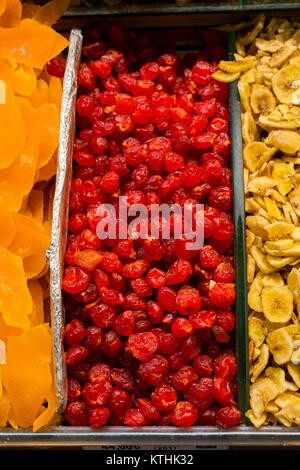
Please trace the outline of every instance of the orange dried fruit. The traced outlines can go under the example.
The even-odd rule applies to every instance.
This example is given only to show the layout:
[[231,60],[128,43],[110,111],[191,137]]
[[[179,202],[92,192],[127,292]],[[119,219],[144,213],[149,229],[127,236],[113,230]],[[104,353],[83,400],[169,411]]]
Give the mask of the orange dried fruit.
[[50,60],[62,52],[68,45],[68,40],[51,28],[31,19],[25,18],[20,21],[15,27],[9,28],[0,27],[0,58],[8,59],[18,63],[30,66],[42,70],[45,64]]
[[1,81],[0,112],[0,170],[9,167],[15,159],[21,152],[25,145],[27,133],[26,123],[19,105],[11,89],[5,82]]
[[60,113],[62,96],[62,80],[59,78],[54,76],[50,76],[49,83],[48,94],[49,92],[49,102],[55,104],[59,113]]
[[19,213],[14,213],[13,218],[15,223],[16,231],[15,235],[8,249],[13,253],[23,258],[39,253],[41,251],[46,251],[50,244],[50,240],[48,235],[44,231],[43,225],[31,216],[26,215]]
[[35,189],[33,188],[28,196],[27,206],[27,210],[29,210],[33,218],[37,220],[38,222],[42,224],[43,223],[44,215],[44,191],[42,190]]
[[[21,18],[22,14],[22,5],[20,0],[6,0],[5,3],[5,8],[0,17],[0,26],[7,28],[10,28],[16,26],[19,22]],[[2,5],[3,7],[3,3],[2,1]]]
[[6,248],[10,245],[15,235],[16,231],[16,229],[12,213],[8,210],[3,198],[0,197],[0,245],[5,247]]
[[54,104],[50,103],[45,103],[38,107],[36,111],[39,118],[39,130],[40,138],[39,157],[37,165],[37,169],[41,168],[47,164],[53,155],[58,146],[59,132],[59,116],[57,108]]
[[48,266],[46,263],[46,255],[44,250],[43,250],[38,253],[27,257],[23,259],[23,266],[26,278],[29,279],[38,278],[48,270]]
[[4,342],[6,345],[7,340],[9,336],[16,336],[20,335],[23,331],[23,330],[24,329],[13,326],[10,326],[5,323],[3,319],[2,314],[0,314],[0,340]]
[[56,175],[57,169],[57,151],[55,151],[55,152],[47,164],[39,169],[38,172],[37,181],[49,181],[52,177]]
[[34,107],[37,107],[49,101],[48,89],[48,85],[46,81],[41,78],[37,80],[36,87],[33,92],[29,99],[31,103]]
[[24,65],[21,65],[11,72],[11,78],[13,90],[14,92],[23,96],[31,96],[34,91],[36,87],[36,75],[32,67]]
[[33,430],[34,432],[48,425],[53,422],[55,416],[56,410],[56,396],[54,387],[52,386],[49,390],[46,396],[47,406],[41,414],[37,417],[33,423]]
[[7,361],[3,368],[3,385],[9,396],[13,411],[13,414],[17,425],[25,428],[32,425],[37,416],[53,382],[51,369],[52,351],[52,340],[50,328],[48,324],[43,324],[31,328],[17,337],[9,337],[7,345]]
[[68,8],[70,4],[70,0],[53,0],[48,2],[39,9],[33,17],[33,19],[48,26],[51,26],[57,22],[58,20],[64,13]]
[[22,261],[20,257],[9,251],[3,247],[0,247],[0,308],[5,324],[25,329],[29,328],[29,316],[32,310],[32,299],[28,288]]
[[32,298],[33,306],[32,311],[29,318],[30,322],[30,326],[36,326],[41,324],[45,322],[44,315],[44,299],[42,286],[38,280],[28,280],[28,287]]
[[41,7],[40,5],[29,3],[24,2],[23,4],[22,2],[22,18],[30,18],[32,19],[35,14],[36,16],[36,14]]
[[0,427],[2,428],[6,426],[7,424],[9,413],[11,406],[10,402],[8,400],[2,399],[4,400],[0,400]]

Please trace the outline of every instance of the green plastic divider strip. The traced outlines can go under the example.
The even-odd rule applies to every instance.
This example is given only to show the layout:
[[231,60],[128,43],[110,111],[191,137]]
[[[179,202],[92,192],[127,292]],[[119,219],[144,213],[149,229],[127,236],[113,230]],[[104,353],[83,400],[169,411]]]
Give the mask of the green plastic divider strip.
[[[248,311],[247,288],[246,252],[245,229],[244,177],[241,113],[240,99],[238,89],[238,81],[230,83],[230,105],[231,127],[232,153],[233,199],[233,213],[235,230],[234,241],[236,296],[236,313],[237,317],[236,330],[237,366],[238,398],[238,402],[239,408],[242,414],[242,424],[248,424],[248,420],[245,416],[245,412],[249,409],[249,360],[248,337]],[[235,44],[235,33],[228,33],[228,42],[229,60],[234,60]]]

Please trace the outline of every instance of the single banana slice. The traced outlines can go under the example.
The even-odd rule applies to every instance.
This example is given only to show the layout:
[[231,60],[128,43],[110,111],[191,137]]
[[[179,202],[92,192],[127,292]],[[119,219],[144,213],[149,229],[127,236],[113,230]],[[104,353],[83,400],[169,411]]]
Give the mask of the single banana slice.
[[294,131],[288,130],[276,130],[269,133],[267,140],[268,144],[270,144],[278,149],[284,153],[294,155],[300,148],[300,134]]
[[263,372],[267,365],[269,358],[269,347],[264,343],[261,348],[261,352],[260,355],[255,363],[253,367],[252,373],[251,380],[252,383],[256,381],[260,374]]
[[263,288],[262,293],[262,300],[263,312],[265,316],[270,322],[277,323],[287,323],[291,319],[293,311],[293,294],[287,286],[278,287],[268,286]]
[[256,418],[261,418],[268,403],[276,398],[278,394],[278,391],[275,383],[271,379],[267,378],[260,378],[255,383],[250,386],[250,405],[253,412]]
[[280,250],[284,251],[293,247],[294,245],[294,241],[291,239],[279,239],[281,240],[271,241],[267,241],[265,245],[269,250]]
[[284,328],[280,328],[270,332],[267,338],[267,343],[273,356],[275,363],[279,365],[282,365],[290,361],[293,351],[293,342],[291,337],[288,333]]
[[288,41],[279,49],[274,53],[273,54],[269,62],[269,66],[278,68],[282,66],[287,59],[297,50],[297,46],[296,41],[292,40]]
[[284,222],[275,222],[264,227],[268,235],[268,239],[271,240],[275,240],[285,238],[289,235],[293,233],[295,229],[294,225]]
[[250,250],[250,252],[256,263],[258,268],[261,272],[265,274],[269,274],[275,271],[274,267],[270,265],[267,261],[265,256],[263,253],[257,246],[253,245]]
[[245,146],[243,154],[244,162],[245,166],[252,172],[256,171],[261,165],[262,163],[262,159],[263,155],[270,149],[262,142],[250,142]]
[[265,240],[267,240],[268,236],[265,227],[268,223],[268,221],[263,217],[259,215],[256,215],[252,216],[247,216],[246,219],[246,224],[253,233],[261,237]]
[[251,113],[249,112],[244,112],[242,115],[242,136],[245,143],[246,143],[259,140],[259,133],[254,119]]
[[260,38],[256,38],[255,44],[258,49],[264,52],[266,52],[273,53],[278,51],[282,46],[282,42],[281,42],[278,40],[267,40]]
[[292,364],[293,363],[288,363],[287,366],[287,370],[289,374],[298,388],[300,388],[300,365]]
[[268,114],[275,110],[276,106],[276,101],[274,96],[270,89],[264,85],[258,84],[253,84],[251,88],[251,96],[250,101],[252,109],[255,114]]
[[263,275],[260,273],[258,273],[253,281],[250,286],[248,294],[248,304],[250,308],[256,312],[263,312],[263,308],[261,295],[263,287],[262,281]]
[[284,129],[291,130],[296,129],[300,127],[300,124],[298,119],[288,120],[284,120],[281,114],[279,117],[279,114],[276,120],[274,115],[270,115],[266,116],[261,114],[258,118],[258,122],[259,126],[266,130],[273,129],[271,128],[278,129]]
[[248,326],[249,338],[252,340],[256,347],[260,347],[264,342],[266,333],[267,333],[264,323],[265,322],[261,319],[253,315],[249,318]]
[[262,278],[262,283],[264,287],[270,286],[273,287],[281,287],[285,285],[284,281],[280,273],[279,272],[275,272],[273,273],[264,275],[263,280]]
[[249,192],[260,195],[266,195],[266,191],[276,186],[276,181],[272,178],[266,176],[262,176],[254,179],[248,182],[248,186],[247,188]]
[[219,70],[212,74],[212,78],[216,80],[221,82],[228,83],[232,82],[238,79],[240,75],[240,72],[232,73],[227,73],[221,70]]
[[247,58],[240,58],[239,60],[233,61],[227,61],[221,60],[218,65],[220,70],[224,71],[225,72],[233,74],[238,73],[245,71],[246,71],[252,67],[256,59],[254,56],[247,56]]
[[294,302],[297,310],[298,315],[300,315],[300,270],[296,268],[293,268],[288,275],[287,280],[287,285],[293,294],[294,298]]
[[290,64],[284,67],[275,74],[272,79],[272,85],[274,93],[277,98],[281,103],[290,104],[298,104],[293,102],[293,96],[296,91],[300,88],[300,64]]
[[264,425],[267,419],[267,413],[265,413],[263,412],[259,418],[255,416],[255,415],[252,410],[248,410],[245,414],[245,415],[251,422],[254,426],[255,428],[259,428]]
[[284,369],[277,367],[268,367],[265,371],[265,376],[271,379],[276,385],[278,390],[278,394],[282,394],[283,393],[288,389],[287,383],[285,377],[285,373]]

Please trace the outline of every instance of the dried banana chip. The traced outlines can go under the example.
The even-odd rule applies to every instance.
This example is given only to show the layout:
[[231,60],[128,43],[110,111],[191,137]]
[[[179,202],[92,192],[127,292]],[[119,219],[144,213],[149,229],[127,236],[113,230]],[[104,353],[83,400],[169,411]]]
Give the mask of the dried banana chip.
[[252,340],[256,347],[260,347],[264,342],[267,331],[265,325],[264,321],[256,316],[252,315],[249,320],[248,327],[249,338]]
[[300,148],[300,134],[294,131],[288,130],[275,130],[277,131],[272,131],[269,135],[267,139],[267,143],[275,147],[285,154],[289,154],[294,155]]
[[267,378],[259,378],[255,383],[250,386],[250,402],[251,408],[256,418],[260,418],[263,414],[268,403],[276,398],[278,394],[277,388],[275,383],[271,379]]
[[251,94],[250,101],[252,110],[256,114],[268,114],[275,110],[276,105],[276,101],[274,96],[272,92],[269,88],[264,85],[258,84],[253,84],[251,88]]
[[267,338],[267,343],[269,347],[270,351],[273,356],[275,363],[279,365],[282,365],[290,361],[293,351],[293,342],[292,338],[287,331],[283,328],[278,328],[280,329],[276,329],[270,333]]
[[268,363],[269,357],[269,348],[266,343],[262,344],[260,355],[255,363],[253,367],[251,381],[252,383],[256,381],[259,376],[264,370],[266,367]]
[[262,300],[263,312],[265,316],[270,322],[275,323],[287,323],[291,318],[293,310],[293,294],[287,286],[276,287],[272,286],[268,286],[263,288],[262,293]]
[[[272,84],[273,90],[279,102],[287,104],[299,104],[293,101],[293,97],[296,92],[300,89],[300,64],[290,64],[284,67],[275,74],[272,79]],[[292,46],[287,46],[290,52],[292,49],[292,53],[296,50],[296,46]]]

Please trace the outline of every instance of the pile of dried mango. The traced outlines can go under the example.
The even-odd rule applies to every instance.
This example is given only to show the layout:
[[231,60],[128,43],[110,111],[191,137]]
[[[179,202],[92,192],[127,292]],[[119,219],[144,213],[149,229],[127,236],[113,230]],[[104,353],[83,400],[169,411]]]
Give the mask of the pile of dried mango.
[[30,427],[36,430],[52,421],[55,414],[55,390],[52,353],[52,337],[49,322],[49,296],[48,267],[46,263],[46,251],[50,244],[53,185],[52,178],[55,174],[59,131],[59,119],[62,85],[61,69],[53,61],[68,45],[67,39],[56,32],[49,25],[55,23],[70,2],[61,0],[51,1],[42,7],[23,3],[18,0],[0,0],[0,221],[1,225],[0,236],[0,427],[11,426],[16,429]]
[[255,427],[278,423],[285,426],[300,425],[300,227],[299,223],[300,215],[300,22],[274,18],[267,23],[263,15],[259,15],[245,33],[244,25],[238,26],[235,61],[224,61],[219,64],[220,69],[214,74],[214,78],[226,82],[237,80],[241,103],[245,191],[247,270],[249,315],[250,407],[246,414]]

